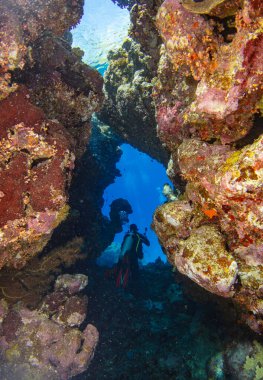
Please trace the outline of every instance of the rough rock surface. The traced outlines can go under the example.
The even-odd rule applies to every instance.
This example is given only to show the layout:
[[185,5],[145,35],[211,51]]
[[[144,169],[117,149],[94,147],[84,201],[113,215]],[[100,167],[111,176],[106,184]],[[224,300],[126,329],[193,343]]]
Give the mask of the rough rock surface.
[[144,1],[139,4],[134,5],[131,12],[131,25],[129,36],[120,49],[110,53],[108,58],[110,63],[105,75],[105,102],[100,117],[104,122],[110,125],[121,138],[137,148],[164,163],[167,163],[168,156],[157,137],[154,103],[151,96],[158,65],[160,40],[154,24],[154,18],[161,1]]
[[1,15],[0,20],[0,131],[1,157],[0,206],[1,210],[0,227],[0,269],[5,265],[20,268],[33,256],[42,250],[49,240],[54,230],[68,214],[68,191],[75,158],[79,159],[85,148],[90,131],[90,119],[93,112],[98,110],[103,100],[102,89],[103,81],[99,74],[82,63],[62,36],[70,27],[76,25],[82,15],[83,1],[57,1],[50,3],[40,0],[34,2],[13,0],[7,4],[0,2]]
[[[157,90],[156,100],[158,125],[166,139],[172,139],[177,130],[185,130],[192,135],[198,136],[203,140],[217,139],[225,143],[233,142],[245,136],[251,130],[253,117],[260,107],[259,102],[262,96],[262,43],[261,8],[256,3],[247,1],[241,11],[237,13],[235,23],[236,33],[228,37],[232,38],[231,42],[225,42],[223,36],[213,30],[220,27],[210,20],[206,20],[202,15],[190,13],[177,1],[167,1],[160,7],[157,17],[157,24],[163,38],[166,51],[174,69],[169,68],[170,72],[164,68],[166,59],[161,60],[160,72],[161,71],[160,83],[166,74],[171,75],[171,70],[177,78],[186,76],[199,82],[192,84],[190,91],[177,84],[173,90],[173,96],[167,97],[165,93],[166,87],[161,85]],[[186,90],[189,94],[185,100]],[[227,29],[224,33],[231,34]]]
[[0,83],[0,100],[6,97],[11,92],[16,90],[17,86],[12,80],[12,72],[16,70],[24,67],[26,60],[31,60],[32,47],[31,46],[44,31],[48,30],[57,35],[61,36],[72,26],[77,24],[82,15],[83,9],[83,0],[73,1],[55,0],[51,5],[43,0],[38,0],[33,3],[27,0],[11,0],[8,4],[2,0],[0,4],[1,14],[1,25],[0,32],[1,36],[0,63],[1,68]]
[[[168,172],[176,187],[176,175],[180,174],[187,183],[185,193],[177,201],[166,204],[157,209],[154,219],[154,227],[171,263],[201,286],[213,293],[232,298],[242,308],[243,318],[252,329],[259,333],[263,331],[262,294],[263,227],[262,220],[263,199],[262,188],[263,172],[262,137],[254,125],[254,115],[261,110],[263,75],[262,52],[263,31],[262,27],[263,5],[253,0],[231,2],[232,8],[227,6],[228,2],[220,1],[195,2],[190,0],[166,0],[159,9],[156,22],[164,43],[162,50],[154,93],[159,136],[172,153]],[[229,15],[232,23],[231,28],[225,20]],[[214,20],[214,11],[219,18]]]
[[[0,370],[1,377],[9,380],[17,378],[28,379],[52,379],[65,380],[86,370],[93,356],[98,340],[98,333],[95,327],[89,323],[82,331],[78,328],[86,317],[86,298],[70,294],[69,277],[65,275],[59,277],[59,284],[54,285],[57,290],[45,297],[38,309],[31,310],[19,303],[9,307],[5,301],[1,300],[0,310],[1,316],[1,330],[0,349],[1,353]],[[71,278],[71,284],[79,281],[79,275]],[[63,279],[66,280],[63,286]]]
[[67,196],[67,183],[70,179],[70,173],[74,166],[74,155],[71,149],[71,139],[61,124],[46,119],[43,112],[38,108],[32,105],[28,92],[23,88],[12,94],[0,104],[1,156],[1,173],[0,188],[1,192],[0,207],[1,212],[0,223],[1,232],[0,249],[0,268],[6,265],[18,268],[23,266],[35,253],[41,251],[49,239],[54,228],[67,216],[68,208],[66,204]]

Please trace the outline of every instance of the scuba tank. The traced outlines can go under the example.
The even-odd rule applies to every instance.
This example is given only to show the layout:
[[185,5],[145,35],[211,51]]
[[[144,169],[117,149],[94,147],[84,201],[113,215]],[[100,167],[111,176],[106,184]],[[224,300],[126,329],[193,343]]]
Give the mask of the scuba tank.
[[121,257],[125,256],[124,255],[132,250],[136,235],[133,233],[131,232],[126,234],[124,241],[121,248]]

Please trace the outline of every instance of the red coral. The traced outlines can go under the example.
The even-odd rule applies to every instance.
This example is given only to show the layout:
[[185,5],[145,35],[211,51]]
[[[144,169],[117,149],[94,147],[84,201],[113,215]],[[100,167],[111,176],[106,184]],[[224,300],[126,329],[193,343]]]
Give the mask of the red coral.
[[[73,168],[74,157],[70,151],[71,145],[71,137],[60,124],[46,120],[42,111],[31,104],[29,96],[25,88],[21,88],[21,90],[11,95],[1,103],[0,112],[1,150],[0,163],[1,167],[0,188],[1,193],[0,202],[0,227],[3,227],[2,238],[0,246],[1,258],[0,266],[6,264],[19,266],[23,265],[30,256],[43,248],[48,236],[58,223],[59,214],[65,205],[67,198],[67,187],[70,177],[70,172]],[[39,248],[31,244],[34,239]],[[15,252],[20,252],[16,260]],[[23,250],[20,248],[23,240]],[[9,244],[10,239],[14,241]]]

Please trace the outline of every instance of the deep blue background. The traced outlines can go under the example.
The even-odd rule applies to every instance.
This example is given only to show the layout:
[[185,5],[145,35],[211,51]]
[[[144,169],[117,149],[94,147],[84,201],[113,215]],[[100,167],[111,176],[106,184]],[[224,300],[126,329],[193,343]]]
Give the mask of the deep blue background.
[[148,230],[147,235],[151,243],[150,247],[144,246],[145,257],[143,261],[144,264],[154,261],[159,257],[166,261],[165,256],[162,251],[155,234],[151,229],[152,217],[156,207],[165,201],[162,191],[163,184],[170,182],[166,174],[164,166],[127,144],[123,144],[121,147],[123,154],[117,166],[123,176],[115,178],[115,183],[110,185],[104,192],[104,201],[103,214],[109,216],[109,206],[113,200],[120,197],[128,200],[132,206],[133,212],[129,218],[129,224],[124,226],[124,232],[116,235],[115,242],[121,243],[124,235],[127,231],[130,223],[134,223],[138,226],[140,231],[144,232],[145,226]]

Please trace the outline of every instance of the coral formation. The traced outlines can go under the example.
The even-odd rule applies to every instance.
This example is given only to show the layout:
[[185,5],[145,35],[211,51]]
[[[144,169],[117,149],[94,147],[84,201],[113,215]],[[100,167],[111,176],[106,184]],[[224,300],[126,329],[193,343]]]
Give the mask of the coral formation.
[[1,160],[0,207],[1,211],[0,268],[5,265],[21,268],[31,257],[40,252],[50,239],[54,230],[68,215],[68,190],[74,166],[75,156],[79,160],[85,149],[90,133],[90,119],[93,112],[99,110],[103,99],[102,88],[103,80],[97,72],[81,62],[81,57],[76,55],[63,35],[71,27],[77,24],[83,12],[83,1],[69,1],[57,0],[50,4],[40,0],[34,2],[13,0],[7,5],[1,2],[0,53],[0,112]]
[[82,331],[78,328],[86,316],[86,298],[75,295],[88,283],[85,275],[78,275],[72,276],[64,275],[59,277],[55,285],[55,291],[44,298],[38,309],[30,310],[20,303],[8,308],[5,301],[1,299],[1,330],[0,349],[1,353],[0,370],[1,378],[10,379],[16,378],[17,372],[23,374],[24,378],[57,379],[68,379],[86,370],[93,356],[98,340],[98,333],[95,327],[89,323]]
[[[262,200],[262,168],[258,163],[262,162],[262,137],[250,145],[238,150],[233,150],[229,146],[213,145],[194,139],[185,140],[179,147],[178,152],[179,167],[184,178],[188,181],[183,199],[168,203],[157,209],[154,219],[154,226],[163,246],[167,250],[169,261],[182,272],[206,289],[222,296],[234,296],[235,301],[252,314],[247,318],[247,323],[256,331],[260,332],[262,328],[262,296],[259,290],[263,280],[262,273],[262,228],[261,218]],[[219,285],[218,281],[224,282],[224,286]]]
[[71,141],[63,127],[58,122],[47,120],[41,110],[30,103],[30,98],[26,89],[20,88],[20,90],[12,94],[6,99],[2,101],[0,109],[1,149],[1,179],[0,183],[1,197],[0,203],[1,215],[1,237],[0,248],[1,254],[0,267],[6,265],[20,268],[37,252],[41,251],[49,239],[54,228],[67,216],[68,208],[66,204],[67,198],[67,183],[70,179],[70,173],[74,166],[74,155],[71,149]]
[[[261,380],[263,376],[262,367],[263,369],[263,348],[260,342],[261,341],[244,339],[240,342],[234,341],[233,343],[226,347],[225,351],[218,354],[212,359],[209,365],[210,369],[210,375],[209,379],[213,380],[220,379],[225,380],[228,375],[231,379],[250,380]],[[221,377],[218,377],[219,373]]]
[[[83,239],[79,238],[75,238],[64,245],[31,259],[24,268],[18,271],[7,268],[3,268],[0,273],[0,286],[1,296],[10,304],[14,304],[19,301],[23,302],[24,305],[30,308],[36,308],[42,300],[45,295],[49,292],[56,276],[74,265],[78,261],[86,259],[86,255],[82,251],[83,243]],[[76,284],[78,284],[78,278],[76,278]]]
[[145,0],[138,4],[134,5],[131,12],[131,25],[129,36],[124,42],[122,46],[119,50],[109,53],[109,67],[106,72],[104,89],[105,93],[105,103],[99,117],[105,122],[113,128],[120,138],[153,157],[162,162],[167,164],[168,156],[157,137],[154,103],[151,97],[159,59],[159,52],[160,40],[154,24],[154,17],[161,2],[157,0],[150,2]]
[[[159,64],[158,77],[154,91],[159,136],[172,153],[167,172],[176,185],[176,177],[179,173],[187,183],[184,195],[179,199],[159,207],[154,215],[154,227],[171,263],[201,286],[213,293],[232,298],[241,308],[242,319],[256,332],[263,332],[262,294],[260,290],[262,282],[263,236],[262,211],[263,147],[262,137],[253,128],[254,114],[259,112],[263,86],[262,41],[263,31],[262,26],[263,6],[256,1],[241,1],[231,2],[231,8],[228,1],[190,1],[165,0],[159,9],[156,22],[164,43]],[[225,20],[229,15],[235,28],[230,28]],[[216,20],[203,14],[221,17]]]
[[38,0],[33,3],[27,0],[25,1],[13,0],[6,4],[1,1],[0,8],[1,12],[0,45],[0,65],[1,69],[0,80],[0,100],[6,97],[11,92],[15,90],[17,86],[12,79],[12,73],[17,69],[22,69],[26,61],[31,59],[32,45],[46,29],[57,35],[62,36],[64,32],[68,30],[71,26],[76,25],[82,15],[83,1],[71,1],[55,0],[51,5],[43,0]]
[[199,1],[191,0],[182,0],[182,5],[188,10],[194,13],[204,14],[208,14],[214,16],[221,17],[225,17],[230,16],[236,13],[238,9],[240,9],[244,1],[245,0],[235,0],[230,2],[226,0],[203,0]]
[[116,167],[116,162],[120,159],[122,152],[119,146],[120,141],[107,125],[101,122],[96,117],[92,117],[92,129],[87,148],[76,169],[70,190],[70,199],[71,211],[67,221],[56,230],[51,242],[51,247],[55,245],[62,244],[76,236],[81,236],[84,240],[85,253],[90,257],[98,257],[105,248],[110,245],[113,240],[116,233],[122,231],[122,226],[125,221],[121,221],[121,215],[123,211],[127,215],[132,212],[131,207],[126,200],[114,200],[112,203],[112,209],[110,218],[105,217],[102,213],[103,199],[103,193],[105,188],[115,180],[113,179],[121,174]]
[[[178,79],[184,76],[191,76],[200,82],[194,84],[190,92],[183,86],[177,84],[168,98],[164,92],[166,91],[165,84],[157,86],[156,93],[157,118],[161,136],[166,134],[166,140],[172,139],[178,128],[207,141],[217,139],[225,143],[233,142],[245,136],[250,130],[252,126],[253,116],[259,108],[259,101],[262,96],[262,61],[261,57],[262,45],[262,31],[260,11],[253,2],[245,2],[244,7],[236,16],[236,31],[231,42],[225,43],[222,35],[215,32],[215,25],[213,21],[207,20],[201,15],[189,13],[178,1],[166,0],[160,8],[157,17],[157,24],[163,38],[169,59],[173,66],[173,70],[166,64]],[[162,78],[172,74],[168,70],[165,74],[165,62],[167,58],[163,57],[160,67],[161,74],[159,79],[162,84]],[[183,94],[187,92],[191,95],[185,99]]]
[[103,100],[102,86],[103,82],[102,78],[97,71],[84,64],[66,40],[55,36],[49,33],[46,33],[38,39],[33,48],[32,53],[32,58],[34,62],[34,66],[26,71],[19,74],[19,80],[24,80],[30,92],[33,102],[43,109],[48,118],[58,120],[74,138],[74,151],[78,159],[84,153],[90,133],[90,120],[93,113],[99,110]]

